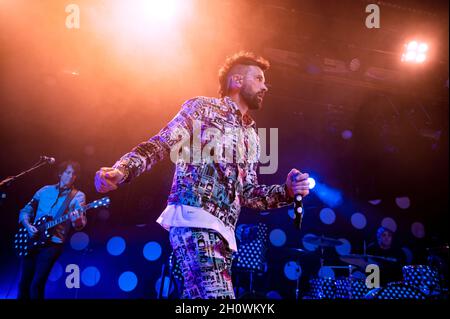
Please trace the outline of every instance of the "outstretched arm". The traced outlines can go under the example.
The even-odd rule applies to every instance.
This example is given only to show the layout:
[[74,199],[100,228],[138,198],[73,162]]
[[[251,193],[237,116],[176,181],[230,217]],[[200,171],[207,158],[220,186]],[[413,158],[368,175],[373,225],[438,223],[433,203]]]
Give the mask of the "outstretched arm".
[[153,167],[158,162],[166,158],[170,152],[172,147],[192,134],[193,120],[201,118],[202,106],[201,99],[195,98],[184,103],[179,113],[156,135],[132,149],[132,151],[124,155],[111,167],[103,167],[96,173],[95,184],[97,191],[103,193],[116,189],[119,184],[130,181]]

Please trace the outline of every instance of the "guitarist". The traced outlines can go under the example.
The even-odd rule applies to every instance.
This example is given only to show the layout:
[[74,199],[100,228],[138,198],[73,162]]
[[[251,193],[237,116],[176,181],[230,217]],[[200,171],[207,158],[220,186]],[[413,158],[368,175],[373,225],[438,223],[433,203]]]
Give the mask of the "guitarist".
[[[59,216],[69,211],[71,215],[70,221],[75,230],[81,230],[86,225],[87,221],[85,214],[77,212],[85,203],[85,194],[79,191],[74,188],[74,183],[80,171],[80,166],[77,162],[71,161],[67,161],[60,164],[58,168],[58,172],[59,180],[58,184],[48,185],[43,187],[36,192],[30,202],[20,211],[19,222],[27,229],[30,236],[36,235],[37,229],[32,222],[46,215],[54,217]],[[47,244],[22,258],[21,269],[21,275],[18,292],[18,299],[44,299],[45,291],[45,285],[51,270],[54,264],[62,252],[63,248],[63,244],[66,238],[70,227],[70,223],[64,223],[56,226],[52,230],[52,236]]]

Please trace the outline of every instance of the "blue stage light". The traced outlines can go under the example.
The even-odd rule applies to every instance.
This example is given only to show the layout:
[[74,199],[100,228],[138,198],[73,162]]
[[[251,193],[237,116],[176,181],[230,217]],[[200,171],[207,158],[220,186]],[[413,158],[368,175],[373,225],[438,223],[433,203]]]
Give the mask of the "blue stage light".
[[161,255],[162,249],[159,243],[152,241],[150,242],[149,242],[145,245],[143,250],[143,254],[146,259],[150,261],[154,261],[158,259]]
[[84,285],[91,287],[96,285],[99,281],[101,276],[100,272],[97,268],[93,266],[89,266],[83,270],[81,275],[81,279]]
[[124,239],[123,238],[119,236],[115,236],[110,239],[107,244],[107,250],[111,255],[116,256],[117,256],[123,253],[126,247],[126,243]]
[[314,178],[310,177],[308,179],[309,185],[309,189],[312,189],[316,186],[316,182]]
[[138,281],[137,277],[134,273],[130,271],[126,271],[120,275],[118,282],[120,289],[126,292],[130,292],[130,291],[134,290],[137,285]]

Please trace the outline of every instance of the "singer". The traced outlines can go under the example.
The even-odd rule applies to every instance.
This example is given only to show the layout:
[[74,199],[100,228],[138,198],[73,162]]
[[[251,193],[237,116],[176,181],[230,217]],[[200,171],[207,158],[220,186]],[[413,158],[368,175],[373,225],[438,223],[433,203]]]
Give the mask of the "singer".
[[[112,167],[103,167],[96,173],[95,184],[97,191],[104,193],[117,189],[119,185],[130,181],[151,168],[156,162],[179,153],[178,146],[198,135],[193,123],[200,121],[202,129],[212,128],[222,133],[238,128],[243,134],[242,140],[231,134],[225,134],[224,151],[241,149],[245,157],[237,159],[233,155],[230,161],[223,161],[223,154],[215,154],[211,151],[211,160],[193,161],[189,157],[201,158],[194,148],[187,158],[177,158],[175,175],[166,208],[156,221],[169,231],[169,238],[184,278],[182,298],[230,298],[235,299],[231,278],[231,271],[232,252],[237,250],[235,236],[235,228],[242,206],[260,210],[276,208],[292,204],[295,194],[309,195],[308,174],[292,169],[283,185],[266,185],[258,184],[257,171],[259,156],[259,139],[255,129],[256,124],[247,111],[261,109],[264,96],[268,89],[266,85],[264,72],[269,68],[269,61],[250,52],[239,52],[227,58],[219,72],[220,98],[204,97],[196,97],[184,103],[180,111],[171,122],[156,135],[136,147],[130,152],[121,157]],[[201,149],[205,148],[209,141],[201,140]]]
[[[43,216],[48,215],[53,217],[63,215],[69,207],[72,227],[80,231],[87,223],[86,216],[77,212],[86,202],[84,193],[74,188],[74,182],[79,174],[80,168],[78,163],[71,161],[67,161],[60,164],[58,168],[58,174],[59,180],[58,184],[44,186],[36,192],[30,202],[20,211],[19,220],[27,229],[30,236],[37,232],[37,228],[32,225],[32,219],[36,220]],[[44,299],[45,295],[45,285],[51,270],[54,264],[62,252],[63,244],[67,236],[70,225],[66,224],[56,226],[50,243],[33,253],[21,259],[21,275],[19,283],[18,296],[19,299]]]

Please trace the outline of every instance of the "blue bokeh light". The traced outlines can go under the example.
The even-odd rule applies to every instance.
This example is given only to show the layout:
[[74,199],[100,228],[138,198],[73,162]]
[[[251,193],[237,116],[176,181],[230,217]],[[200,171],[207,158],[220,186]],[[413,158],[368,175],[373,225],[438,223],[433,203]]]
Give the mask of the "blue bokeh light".
[[351,243],[346,239],[342,238],[338,239],[342,242],[342,244],[335,247],[336,252],[340,255],[346,255],[350,254],[351,250]]
[[300,277],[302,273],[302,269],[300,265],[296,262],[294,261],[290,261],[285,264],[284,271],[285,276],[290,280],[296,280]]
[[158,243],[154,241],[151,241],[146,244],[143,249],[143,254],[146,259],[150,261],[154,261],[158,259],[161,255],[162,251],[161,245]]
[[329,225],[334,223],[336,219],[336,215],[334,211],[330,208],[323,208],[320,212],[320,218],[323,223]]
[[351,222],[353,226],[357,229],[362,229],[366,227],[367,221],[365,216],[361,213],[357,212],[358,213],[354,213],[351,217]]
[[119,236],[115,236],[110,239],[107,244],[107,250],[111,255],[116,256],[117,256],[123,253],[126,247],[126,243],[124,239],[123,238]]
[[316,182],[315,191],[316,196],[324,203],[328,206],[332,208],[334,208],[340,206],[343,202],[343,196],[341,192],[322,183],[320,183]]
[[130,291],[134,290],[137,285],[138,281],[137,277],[134,273],[130,271],[126,271],[120,275],[118,282],[120,289],[126,292],[130,292]]
[[55,262],[54,266],[53,266],[50,274],[48,279],[51,281],[56,281],[61,277],[63,273],[63,269],[61,264],[59,262]]
[[280,229],[273,229],[270,234],[269,239],[270,237],[270,241],[274,246],[279,247],[284,245],[286,241],[286,235],[284,231]]
[[81,275],[81,279],[84,285],[91,287],[96,285],[99,281],[101,276],[100,272],[97,267],[93,266],[89,266],[83,270]]
[[309,189],[314,189],[315,185],[316,187],[316,182],[314,178],[310,177],[307,179],[309,183]]
[[318,276],[320,278],[330,278],[334,279],[335,278],[335,274],[332,268],[328,266],[323,266],[319,269]]
[[73,234],[70,240],[70,244],[73,249],[76,250],[82,250],[86,248],[89,244],[89,237],[86,233],[82,232],[77,232]]

